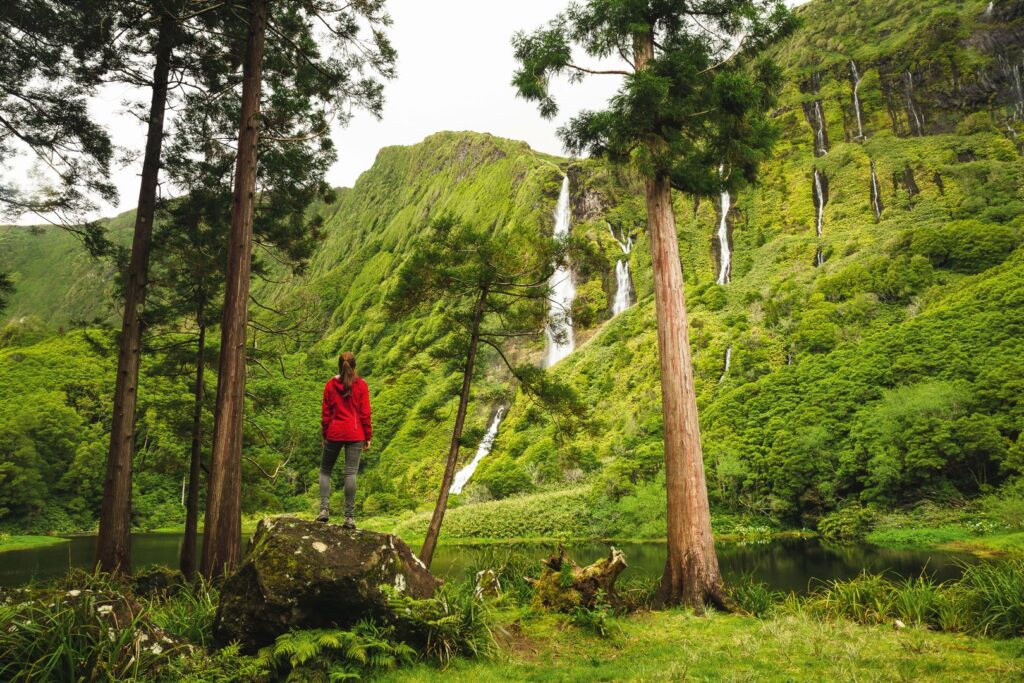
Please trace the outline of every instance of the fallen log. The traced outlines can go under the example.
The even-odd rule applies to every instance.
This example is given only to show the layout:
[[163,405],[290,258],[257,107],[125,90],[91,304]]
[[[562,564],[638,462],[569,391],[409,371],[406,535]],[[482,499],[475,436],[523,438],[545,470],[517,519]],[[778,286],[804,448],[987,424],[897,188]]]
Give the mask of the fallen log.
[[615,582],[620,573],[628,566],[625,555],[619,548],[611,547],[608,556],[582,568],[567,556],[563,547],[559,547],[558,552],[544,561],[540,578],[529,581],[534,588],[534,605],[566,613],[576,607],[592,608],[602,602],[612,604],[616,603]]

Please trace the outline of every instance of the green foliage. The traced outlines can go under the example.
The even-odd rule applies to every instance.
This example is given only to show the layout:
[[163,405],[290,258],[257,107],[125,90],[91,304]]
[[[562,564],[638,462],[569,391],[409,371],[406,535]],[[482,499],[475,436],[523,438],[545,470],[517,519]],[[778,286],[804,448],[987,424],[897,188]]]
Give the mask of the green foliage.
[[382,585],[381,589],[387,594],[388,604],[398,617],[398,626],[403,638],[407,638],[426,659],[445,665],[456,657],[489,657],[496,653],[496,644],[491,626],[491,617],[487,604],[476,597],[474,584],[467,582],[442,586],[432,598],[416,600],[390,586]]
[[727,584],[728,597],[740,611],[759,618],[764,618],[770,616],[774,613],[777,606],[783,599],[783,594],[770,588],[766,583],[754,580],[751,576],[745,576],[738,580],[732,581]]
[[858,504],[851,504],[840,508],[834,512],[824,516],[818,523],[818,530],[824,538],[829,540],[849,542],[863,540],[872,527],[874,516],[870,510]]
[[611,605],[601,598],[592,608],[578,605],[568,611],[568,621],[573,625],[603,638],[609,638],[612,634],[612,630],[615,625],[613,621],[613,611]]
[[157,675],[177,646],[149,627],[143,612],[136,610],[126,598],[85,588],[51,592],[33,599],[0,605],[0,678],[12,681],[136,680]]
[[363,619],[349,631],[335,630],[316,630],[294,631],[279,636],[274,644],[261,650],[258,662],[278,679],[293,681],[335,681],[360,679],[366,674],[388,670],[413,662],[416,652],[408,645],[395,639],[394,627],[380,626]]

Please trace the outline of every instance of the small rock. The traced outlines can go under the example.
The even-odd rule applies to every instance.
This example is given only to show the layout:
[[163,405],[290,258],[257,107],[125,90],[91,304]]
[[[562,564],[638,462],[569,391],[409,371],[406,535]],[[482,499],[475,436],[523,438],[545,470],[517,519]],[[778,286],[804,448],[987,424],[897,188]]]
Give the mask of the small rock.
[[899,619],[895,619],[894,622],[894,628],[898,630],[904,629],[905,628],[905,624]]

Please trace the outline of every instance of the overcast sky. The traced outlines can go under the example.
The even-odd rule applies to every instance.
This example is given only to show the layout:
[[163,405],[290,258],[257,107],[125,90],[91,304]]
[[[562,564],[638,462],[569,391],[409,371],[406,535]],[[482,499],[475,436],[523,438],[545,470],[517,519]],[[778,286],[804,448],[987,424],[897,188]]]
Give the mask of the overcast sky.
[[[386,102],[381,121],[360,111],[347,127],[333,131],[339,157],[327,176],[332,186],[351,186],[360,174],[371,166],[378,151],[383,146],[413,144],[441,130],[472,130],[525,141],[536,150],[554,154],[563,154],[555,129],[580,109],[600,107],[618,86],[619,76],[592,76],[579,85],[559,82],[552,87],[562,111],[553,122],[540,118],[535,105],[517,98],[510,84],[515,65],[509,40],[517,30],[531,30],[547,22],[568,1],[564,0],[518,0],[512,3],[477,0],[389,0],[388,7],[394,23],[388,32],[398,52],[398,78],[386,84]],[[136,152],[134,162],[117,168],[114,178],[120,193],[120,206],[101,206],[100,215],[110,215],[135,207],[145,127],[124,111],[123,100],[132,94],[124,89],[105,89],[92,107],[97,119],[111,130],[115,143]],[[37,218],[25,216],[24,224],[39,222]],[[789,0],[792,6],[804,0]]]

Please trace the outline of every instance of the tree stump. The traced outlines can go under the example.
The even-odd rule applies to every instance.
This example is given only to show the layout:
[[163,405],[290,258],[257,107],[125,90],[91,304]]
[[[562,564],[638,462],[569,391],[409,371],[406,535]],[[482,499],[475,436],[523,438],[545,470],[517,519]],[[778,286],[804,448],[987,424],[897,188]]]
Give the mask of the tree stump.
[[583,568],[567,557],[563,547],[559,547],[558,552],[542,562],[544,566],[540,578],[530,581],[535,590],[533,601],[536,606],[566,612],[576,607],[592,608],[601,602],[614,603],[617,597],[614,584],[618,576],[627,566],[625,554],[619,549],[610,547],[609,556]]

